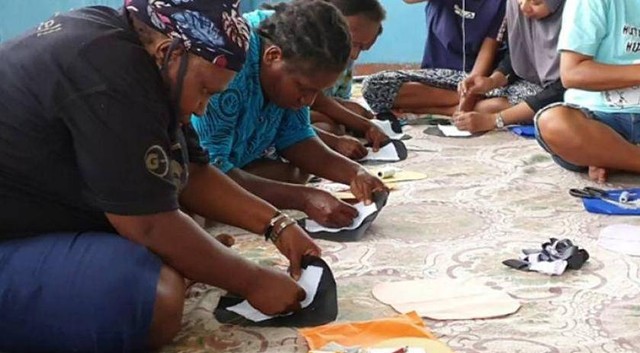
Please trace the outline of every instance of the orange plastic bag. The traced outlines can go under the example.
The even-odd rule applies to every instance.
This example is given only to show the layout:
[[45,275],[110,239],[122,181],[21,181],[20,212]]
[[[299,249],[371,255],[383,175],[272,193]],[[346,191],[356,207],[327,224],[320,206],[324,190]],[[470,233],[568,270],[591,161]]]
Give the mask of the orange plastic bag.
[[313,328],[303,329],[299,330],[300,334],[306,339],[310,349],[318,349],[323,347],[329,343],[334,342],[343,346],[359,346],[368,347],[389,339],[404,337],[409,337],[435,339],[416,312],[411,312],[406,314],[390,318],[359,322],[351,322],[335,324],[329,324]]

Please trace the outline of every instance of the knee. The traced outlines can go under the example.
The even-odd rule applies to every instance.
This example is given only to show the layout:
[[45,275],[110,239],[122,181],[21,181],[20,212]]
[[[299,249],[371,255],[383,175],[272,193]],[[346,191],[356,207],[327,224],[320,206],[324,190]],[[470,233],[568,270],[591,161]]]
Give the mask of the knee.
[[167,344],[171,343],[180,330],[183,312],[185,287],[184,278],[173,269],[165,265],[161,269],[156,291],[156,297],[150,331],[150,344],[152,349],[157,349]]
[[537,117],[536,122],[537,128],[543,141],[555,152],[569,148],[576,148],[581,143],[574,132],[572,121],[577,111],[568,107],[561,106],[549,109],[543,112]]

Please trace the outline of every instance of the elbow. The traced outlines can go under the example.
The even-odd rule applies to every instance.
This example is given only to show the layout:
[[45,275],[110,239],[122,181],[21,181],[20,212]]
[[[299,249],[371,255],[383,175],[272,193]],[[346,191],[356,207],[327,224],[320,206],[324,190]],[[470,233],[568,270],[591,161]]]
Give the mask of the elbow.
[[561,76],[561,81],[563,85],[566,89],[577,89],[581,88],[583,84],[583,80],[581,79],[579,75],[577,75],[573,72],[569,71],[571,72],[562,73]]

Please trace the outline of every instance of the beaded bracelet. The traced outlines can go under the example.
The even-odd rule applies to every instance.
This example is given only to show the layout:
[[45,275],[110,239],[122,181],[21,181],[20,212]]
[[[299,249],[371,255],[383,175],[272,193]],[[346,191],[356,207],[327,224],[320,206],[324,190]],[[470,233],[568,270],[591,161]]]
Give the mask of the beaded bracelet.
[[285,214],[280,211],[277,211],[273,217],[271,219],[264,233],[265,241],[267,241],[271,238],[271,234],[272,234],[276,223],[282,218],[287,217]]

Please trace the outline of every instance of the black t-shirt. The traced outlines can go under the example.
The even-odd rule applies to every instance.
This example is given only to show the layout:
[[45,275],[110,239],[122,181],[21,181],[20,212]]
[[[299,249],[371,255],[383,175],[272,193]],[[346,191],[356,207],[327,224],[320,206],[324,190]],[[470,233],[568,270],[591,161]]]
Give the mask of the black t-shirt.
[[177,209],[179,188],[186,182],[188,162],[208,163],[207,153],[200,148],[197,136],[190,125],[178,127],[168,99],[168,94],[156,64],[142,46],[124,14],[106,7],[89,7],[53,17],[25,35],[0,46],[0,238],[31,235],[44,232],[73,231],[113,231],[103,212],[125,215],[144,215]]

